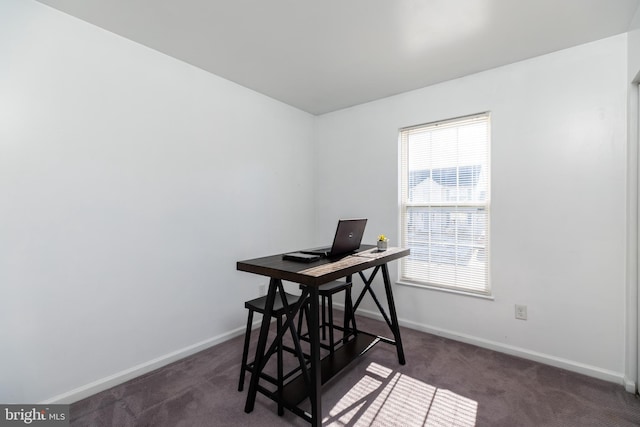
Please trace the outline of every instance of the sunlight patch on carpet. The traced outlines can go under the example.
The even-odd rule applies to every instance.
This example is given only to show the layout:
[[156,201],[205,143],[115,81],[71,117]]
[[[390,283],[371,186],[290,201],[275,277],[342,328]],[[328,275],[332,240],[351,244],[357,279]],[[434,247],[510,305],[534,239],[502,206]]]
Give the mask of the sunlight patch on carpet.
[[329,416],[323,420],[323,425],[334,427],[348,426],[359,427],[385,426],[419,427],[423,426],[436,427],[475,427],[477,408],[477,402],[447,390],[438,388],[401,373],[396,373],[392,377],[393,370],[377,364],[373,363],[367,369],[367,374],[350,389],[330,411]]

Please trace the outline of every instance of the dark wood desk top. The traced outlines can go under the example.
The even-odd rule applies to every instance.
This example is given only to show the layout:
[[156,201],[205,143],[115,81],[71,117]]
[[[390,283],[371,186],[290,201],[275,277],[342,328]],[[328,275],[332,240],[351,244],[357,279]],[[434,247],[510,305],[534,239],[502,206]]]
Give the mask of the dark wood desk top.
[[374,245],[362,245],[357,253],[338,260],[322,259],[309,263],[305,263],[283,260],[281,254],[237,262],[237,270],[261,275],[276,279],[285,280],[309,286],[317,286],[388,262],[409,255],[410,249],[392,247],[379,253]]

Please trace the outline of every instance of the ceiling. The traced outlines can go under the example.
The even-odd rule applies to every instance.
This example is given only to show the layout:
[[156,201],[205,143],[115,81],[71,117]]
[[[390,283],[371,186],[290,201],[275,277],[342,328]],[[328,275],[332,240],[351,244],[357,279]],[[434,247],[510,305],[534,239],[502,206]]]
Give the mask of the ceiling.
[[627,32],[640,0],[225,0],[37,0],[71,15],[313,114],[321,114],[411,90],[617,34]]

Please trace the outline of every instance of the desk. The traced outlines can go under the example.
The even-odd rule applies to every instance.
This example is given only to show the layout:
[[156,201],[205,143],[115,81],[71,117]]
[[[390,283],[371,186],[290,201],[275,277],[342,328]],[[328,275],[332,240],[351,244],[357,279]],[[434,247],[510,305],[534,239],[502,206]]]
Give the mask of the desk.
[[[390,248],[383,252],[378,252],[373,245],[363,245],[356,254],[337,261],[322,259],[308,264],[283,260],[281,254],[237,262],[237,270],[269,277],[270,281],[254,362],[255,369],[252,374],[245,407],[245,412],[249,413],[253,410],[257,392],[260,391],[279,403],[279,413],[283,407],[308,420],[313,427],[320,427],[322,422],[321,395],[321,386],[354,359],[368,350],[375,344],[382,341],[396,346],[399,364],[405,365],[404,354],[388,270],[387,263],[408,255],[410,249]],[[354,313],[367,292],[371,295],[393,334],[393,339],[373,335],[357,330],[354,338],[346,343],[333,354],[320,360],[319,305],[318,286],[343,277],[350,281],[357,272],[364,282],[364,288],[353,306]],[[283,300],[288,316],[281,333],[289,330],[294,338],[294,346],[300,365],[300,375],[287,383],[281,393],[270,393],[259,386],[260,373],[273,353],[275,343],[267,350],[266,346],[271,318],[271,312],[277,291],[284,293],[282,280],[298,283],[302,286],[302,294],[298,302],[291,307]],[[309,304],[309,330],[310,352],[308,359],[303,355],[296,334],[293,318],[307,300]],[[388,316],[371,287],[374,278],[378,272],[382,273],[389,311]],[[309,396],[311,407],[311,415],[297,406]],[[369,277],[364,276],[364,271],[373,268]]]

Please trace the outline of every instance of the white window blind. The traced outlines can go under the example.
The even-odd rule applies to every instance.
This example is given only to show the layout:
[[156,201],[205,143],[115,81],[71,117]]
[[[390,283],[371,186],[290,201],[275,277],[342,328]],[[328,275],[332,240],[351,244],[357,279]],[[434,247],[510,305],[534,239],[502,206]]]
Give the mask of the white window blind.
[[400,281],[416,284],[486,295],[490,294],[489,277],[489,227],[490,181],[489,158],[490,134],[490,117],[487,113],[402,129],[400,133],[401,155],[401,246],[410,248],[411,254],[401,260]]

